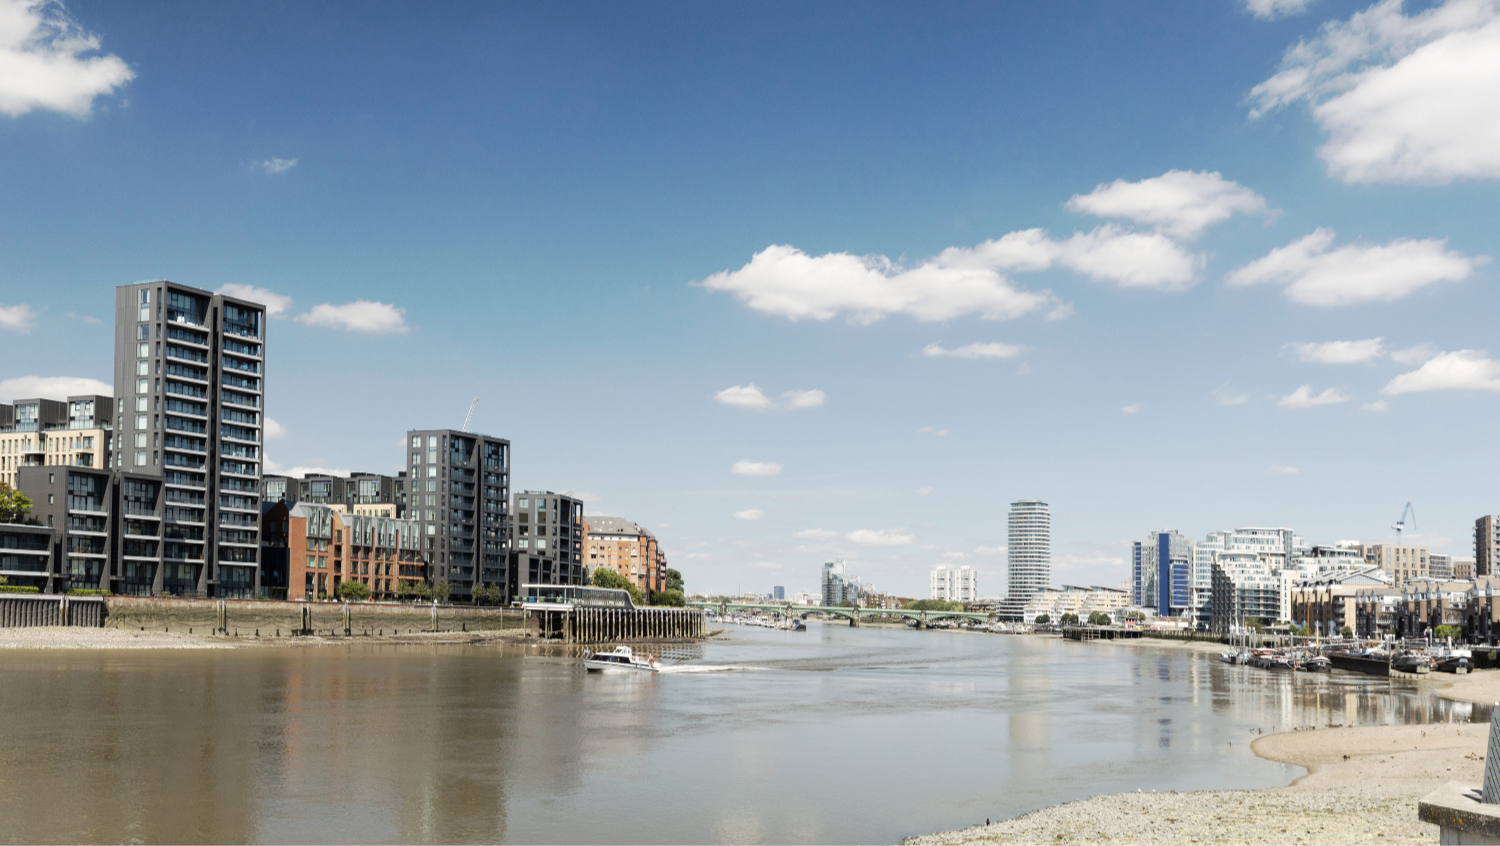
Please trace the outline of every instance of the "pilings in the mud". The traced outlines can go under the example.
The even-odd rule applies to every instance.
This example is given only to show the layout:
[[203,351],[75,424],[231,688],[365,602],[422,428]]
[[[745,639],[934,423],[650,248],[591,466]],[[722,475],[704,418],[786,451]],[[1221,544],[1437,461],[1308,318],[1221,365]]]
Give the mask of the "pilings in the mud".
[[560,608],[528,607],[527,611],[532,617],[531,630],[534,636],[580,643],[608,643],[638,640],[691,640],[703,637],[705,632],[704,613],[699,609],[667,608],[629,608],[583,607]]

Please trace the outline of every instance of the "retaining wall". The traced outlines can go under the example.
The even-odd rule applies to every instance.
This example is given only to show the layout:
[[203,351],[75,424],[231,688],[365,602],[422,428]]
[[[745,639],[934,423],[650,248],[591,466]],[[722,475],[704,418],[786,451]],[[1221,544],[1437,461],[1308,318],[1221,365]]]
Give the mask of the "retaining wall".
[[0,627],[58,626],[65,625],[99,627],[105,615],[104,598],[59,595],[20,594],[0,594]]

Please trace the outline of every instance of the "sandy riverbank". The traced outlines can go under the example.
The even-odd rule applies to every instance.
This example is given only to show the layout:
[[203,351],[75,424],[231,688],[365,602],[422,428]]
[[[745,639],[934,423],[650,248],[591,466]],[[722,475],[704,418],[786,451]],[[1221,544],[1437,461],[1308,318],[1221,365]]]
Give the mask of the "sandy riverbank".
[[207,649],[274,648],[343,645],[355,643],[410,644],[505,644],[557,646],[555,642],[536,641],[516,632],[498,633],[432,632],[379,636],[331,637],[323,636],[249,637],[145,631],[109,628],[63,627],[0,628],[0,650],[15,649]]

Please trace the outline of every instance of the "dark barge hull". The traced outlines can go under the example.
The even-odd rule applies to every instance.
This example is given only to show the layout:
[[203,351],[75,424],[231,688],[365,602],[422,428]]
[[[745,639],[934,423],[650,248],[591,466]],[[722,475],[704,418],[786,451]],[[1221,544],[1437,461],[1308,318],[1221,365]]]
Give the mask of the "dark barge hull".
[[1390,664],[1384,660],[1347,655],[1329,654],[1328,656],[1334,668],[1377,676],[1388,677],[1390,673]]

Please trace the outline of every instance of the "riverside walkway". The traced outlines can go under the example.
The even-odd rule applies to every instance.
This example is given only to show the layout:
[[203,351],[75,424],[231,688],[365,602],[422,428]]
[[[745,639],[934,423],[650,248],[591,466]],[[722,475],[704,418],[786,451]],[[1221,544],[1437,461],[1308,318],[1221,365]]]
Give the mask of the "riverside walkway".
[[820,613],[849,619],[851,626],[858,626],[860,619],[891,618],[902,618],[916,620],[918,628],[925,628],[928,621],[953,617],[991,623],[997,618],[990,612],[934,611],[899,609],[857,608],[837,606],[814,606],[778,603],[688,602],[688,606],[718,612],[722,617],[731,611],[752,610],[778,614],[787,617],[803,617],[813,613]]

